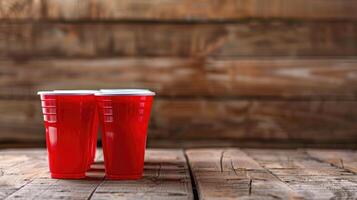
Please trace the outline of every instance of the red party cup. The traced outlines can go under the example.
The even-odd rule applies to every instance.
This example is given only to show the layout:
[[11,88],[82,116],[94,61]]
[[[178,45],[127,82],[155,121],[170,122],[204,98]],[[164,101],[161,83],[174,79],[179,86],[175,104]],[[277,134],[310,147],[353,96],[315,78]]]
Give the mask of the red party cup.
[[111,179],[123,180],[128,179],[137,179],[141,178],[143,174],[144,158],[146,143],[147,130],[153,99],[154,93],[148,90],[133,90],[129,91],[121,90],[103,90],[95,94],[99,110],[99,115],[102,126],[102,136],[106,178]]
[[49,162],[49,166],[52,178],[73,179],[84,178],[91,158],[93,138],[95,119],[96,104],[93,92],[87,91],[45,91],[37,93],[41,96],[41,102],[46,131],[46,140]]
[[[96,103],[95,105],[95,116],[93,124],[91,137],[89,146],[90,146],[88,159],[87,166],[88,170],[90,168],[92,163],[94,163],[95,159],[97,144],[98,126],[99,126],[98,111]],[[54,90],[54,92],[59,92],[63,94],[68,94],[81,92],[79,93],[86,93],[94,95],[94,93],[99,92],[95,90]]]

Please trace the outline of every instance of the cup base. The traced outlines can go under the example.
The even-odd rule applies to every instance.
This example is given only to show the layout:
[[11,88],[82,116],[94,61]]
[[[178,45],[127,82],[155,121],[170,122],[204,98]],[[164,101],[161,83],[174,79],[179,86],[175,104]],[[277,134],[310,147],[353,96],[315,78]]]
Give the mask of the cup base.
[[51,173],[51,178],[58,179],[82,179],[86,177],[85,173],[71,174],[63,174],[55,173]]
[[115,175],[111,174],[107,174],[105,175],[105,179],[112,180],[134,180],[141,179],[143,175],[144,174],[141,173],[137,174],[122,174],[118,175],[118,174]]

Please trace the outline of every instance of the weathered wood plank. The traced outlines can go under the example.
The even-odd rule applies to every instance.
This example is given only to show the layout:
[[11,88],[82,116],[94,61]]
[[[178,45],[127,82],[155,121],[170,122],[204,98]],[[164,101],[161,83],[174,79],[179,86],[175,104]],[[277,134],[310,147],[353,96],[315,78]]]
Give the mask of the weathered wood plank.
[[15,1],[7,0],[4,0],[0,1],[0,19],[8,19],[6,20],[13,19],[38,19],[42,16],[41,9],[43,7],[41,4],[42,1],[36,0],[13,0]]
[[197,24],[127,23],[43,23],[0,23],[0,57],[14,57],[20,61],[30,57],[83,57],[136,56],[140,57],[159,56],[202,57],[214,56],[219,57],[266,56],[357,56],[357,22],[314,22],[248,21],[243,23]]
[[7,151],[0,151],[0,199],[3,199],[16,191],[32,181],[36,177],[41,177],[45,176],[48,171],[47,166],[46,154],[45,151],[11,151]]
[[1,129],[0,140],[4,142],[9,141],[14,141],[19,140],[31,142],[44,141],[45,137],[45,132],[40,100],[36,101],[31,100],[29,101],[0,101],[0,124]]
[[[216,139],[239,140],[261,140],[269,141],[273,140],[288,141],[299,141],[302,143],[343,143],[356,144],[356,135],[357,101],[312,101],[246,100],[230,100],[225,99],[221,100],[189,99],[165,99],[157,98],[154,103],[151,122],[150,121],[149,139]],[[44,138],[43,122],[39,100],[20,101],[4,100],[0,100],[0,104],[5,108],[0,118],[1,136],[1,140],[10,140],[25,141],[31,137],[23,138],[25,134],[30,135],[34,138]]]
[[253,157],[259,164],[269,171],[275,176],[289,185],[289,187],[293,189],[308,199],[355,199],[357,195],[357,182],[354,178],[355,174],[340,168],[334,167],[327,163],[321,162],[312,158],[303,151],[289,150],[278,150],[257,149],[253,150],[246,150],[249,156]]
[[163,199],[193,199],[191,182],[187,163],[182,150],[156,149],[146,151],[144,173],[144,178],[137,181],[114,181],[106,180],[97,188],[92,197],[92,199]]
[[317,159],[331,164],[335,166],[349,170],[357,174],[357,152],[352,150],[348,151],[349,150],[320,150],[310,149],[312,150],[307,150],[307,153],[311,156]]
[[20,62],[7,59],[0,61],[0,73],[2,77],[0,83],[0,97],[13,98],[35,97],[37,90],[68,89],[82,89],[118,88],[149,88],[157,92],[159,96],[169,96],[176,97],[181,96],[190,97],[194,96],[227,97],[263,97],[323,99],[356,99],[357,89],[357,59],[322,59],[252,58],[227,60],[223,59],[185,59],[173,58],[111,59],[71,59],[67,60],[57,59],[42,60],[38,59]]
[[351,0],[301,0],[297,1],[291,0],[231,0],[219,1],[209,0],[191,1],[187,0],[179,1],[168,1],[156,0],[148,1],[132,0],[128,1],[98,0],[83,0],[63,1],[49,0],[43,1],[3,0],[1,5],[0,14],[0,19],[40,19],[63,20],[99,20],[158,20],[203,21],[212,20],[216,21],[231,20],[237,20],[249,18],[277,18],[300,19],[357,19],[356,11],[357,5],[355,1]]
[[[339,166],[320,161],[324,155],[332,153],[337,157],[344,159],[351,156],[355,158],[356,152],[347,150],[289,150],[249,149],[241,150],[234,148],[226,149],[192,149],[185,151],[196,182],[198,193],[202,199],[215,199],[220,197],[226,199],[234,199],[238,198],[253,199],[355,199],[357,194],[357,185],[356,172],[346,170]],[[18,149],[0,150],[0,199],[6,199],[152,199],[193,199],[188,165],[182,150],[168,149],[148,149],[145,158],[145,166],[144,179],[137,181],[103,181],[99,179],[90,178],[86,180],[58,180],[49,178],[47,168],[46,153],[45,149]],[[102,152],[98,148],[96,166],[103,172]],[[315,152],[319,153],[311,157]]]
[[285,184],[265,170],[254,160],[238,149],[198,149],[194,150],[187,150],[186,153],[197,187],[200,199],[236,199],[240,198],[259,199],[297,199],[301,197]]
[[197,99],[199,100],[157,100],[154,106],[152,124],[151,123],[152,134],[157,133],[157,138],[164,138],[168,137],[172,138],[199,139],[248,139],[265,140],[269,141],[274,139],[307,142],[330,142],[337,143],[356,142],[356,116],[357,118],[356,102],[352,101],[348,102],[338,101],[256,101],[234,100],[222,100],[210,101]]
[[41,179],[39,178],[32,181],[28,184],[5,199],[18,199],[22,200],[31,199],[41,199],[45,200],[50,199],[89,199],[92,192],[94,191],[98,184],[100,184],[101,180],[62,180],[46,178]]
[[[98,164],[94,164],[92,169],[87,173],[88,178],[84,180],[65,180],[51,179],[48,172],[47,161],[46,162],[46,167],[44,170],[42,167],[42,173],[39,175],[31,177],[31,180],[15,191],[10,195],[5,198],[8,199],[73,199],[89,199],[96,188],[102,181],[104,177],[104,168],[95,168]],[[32,149],[28,149],[18,152],[12,149],[5,152],[3,151],[1,152],[7,155],[9,154],[13,155],[14,151],[18,155],[22,155],[22,156],[35,153]],[[99,165],[103,165],[103,161],[102,150],[98,148],[96,155],[97,163],[99,161]],[[46,157],[46,149],[42,149],[37,153],[42,153],[42,158]],[[32,170],[36,170],[32,165]],[[21,171],[24,173],[29,173],[25,171]]]
[[[21,187],[12,188],[11,195],[7,196],[6,199],[113,199],[154,199],[193,199],[190,177],[186,160],[182,150],[169,150],[151,149],[146,151],[145,161],[144,178],[137,181],[102,181],[104,173],[103,158],[100,148],[97,153],[97,162],[92,165],[93,170],[86,174],[89,176],[86,180],[61,180],[49,178],[47,169],[35,169],[41,170],[43,175],[34,177]],[[27,152],[17,153],[18,156],[23,155],[32,154],[32,150],[27,150]],[[0,163],[7,170],[13,166],[6,165],[6,161]],[[30,173],[22,168],[18,171],[29,176]],[[13,155],[12,151],[3,153],[6,155]],[[28,166],[29,170],[35,170],[33,165]],[[14,174],[13,177],[20,175]],[[35,162],[33,159],[31,162]]]

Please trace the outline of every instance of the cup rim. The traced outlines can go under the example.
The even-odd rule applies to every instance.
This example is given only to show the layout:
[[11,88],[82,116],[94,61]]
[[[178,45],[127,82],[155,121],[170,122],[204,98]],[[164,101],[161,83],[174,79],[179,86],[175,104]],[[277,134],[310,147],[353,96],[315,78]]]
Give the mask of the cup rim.
[[50,91],[38,91],[37,94],[40,95],[94,95],[99,90],[54,90]]
[[151,90],[143,89],[102,89],[100,90],[93,95],[98,96],[154,96],[156,95],[155,92],[149,91]]
[[145,89],[99,89],[99,92],[118,92],[116,91],[123,92],[140,92],[145,91],[143,92],[149,91],[151,90]]

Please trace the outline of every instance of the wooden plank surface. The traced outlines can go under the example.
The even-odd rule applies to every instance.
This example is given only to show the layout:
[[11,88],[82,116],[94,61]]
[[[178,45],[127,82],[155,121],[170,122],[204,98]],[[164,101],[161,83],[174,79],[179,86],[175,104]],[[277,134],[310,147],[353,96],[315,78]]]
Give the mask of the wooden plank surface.
[[259,163],[263,167],[270,172],[276,177],[287,184],[292,189],[300,195],[302,195],[307,199],[357,199],[357,188],[356,173],[345,170],[345,169],[334,166],[311,157],[304,151],[288,150],[283,150],[252,149],[244,151]]
[[36,179],[32,181],[28,184],[5,199],[24,199],[22,200],[31,199],[41,199],[45,200],[50,199],[89,199],[91,194],[95,189],[98,184],[100,184],[100,180],[56,180],[48,178],[41,179]]
[[200,199],[251,199],[298,199],[301,197],[285,184],[259,165],[257,162],[238,149],[199,149],[195,150],[187,150],[186,153],[196,184]]
[[114,181],[106,180],[102,182],[92,195],[92,199],[104,200],[109,199],[193,199],[191,181],[187,163],[182,150],[163,150],[150,150],[146,152],[145,169],[144,178],[138,181]]
[[223,1],[205,0],[192,1],[186,0],[181,1],[173,0],[168,1],[158,0],[145,1],[135,0],[126,1],[112,0],[84,0],[62,1],[51,0],[41,1],[7,0],[1,1],[0,19],[40,19],[63,20],[159,20],[202,21],[212,20],[216,21],[229,20],[237,20],[249,18],[276,18],[299,19],[333,19],[357,19],[356,11],[357,5],[354,0],[301,0],[297,1],[291,0],[227,0]]
[[355,173],[357,173],[357,153],[356,151],[336,150],[320,150],[310,149],[312,150],[307,150],[307,152],[310,156],[322,161],[329,163],[335,166],[349,170]]
[[[111,181],[103,180],[104,171],[102,151],[97,151],[97,162],[92,165],[92,169],[88,174],[87,180],[61,180],[49,178],[47,166],[47,162],[41,162],[44,167],[36,169],[37,166],[32,164],[18,169],[18,174],[7,175],[6,171],[0,179],[0,191],[6,191],[1,193],[1,198],[12,199],[139,199],[193,199],[192,191],[188,167],[182,150],[165,150],[155,149],[146,151],[145,161],[144,178],[138,181]],[[22,154],[16,153],[17,157],[10,151],[0,151],[1,154],[6,155],[14,161],[20,162],[22,156],[33,155],[33,150],[22,151]],[[27,182],[22,181],[20,186],[8,188],[4,179],[14,182],[14,180],[21,180],[24,176],[28,177]],[[9,170],[12,168],[6,160],[0,162],[2,169]],[[38,176],[34,176],[32,171],[41,172]],[[45,158],[44,149],[40,157]],[[32,159],[31,163],[38,163],[38,161]]]
[[[357,195],[357,173],[329,160],[330,158],[346,160],[346,164],[356,157],[356,151],[348,150],[274,149],[249,149],[227,148],[207,148],[203,149],[189,149],[185,151],[186,157],[181,149],[148,149],[145,157],[144,178],[137,181],[115,181],[103,180],[104,171],[102,150],[98,149],[96,163],[92,165],[91,171],[87,173],[88,178],[84,180],[68,180],[50,179],[47,166],[46,153],[45,149],[16,149],[0,150],[0,199],[149,199],[211,199],[332,199],[355,199]],[[190,183],[192,178],[195,183]],[[198,196],[193,195],[197,192]]]
[[35,97],[37,90],[69,89],[132,88],[149,88],[153,90],[160,96],[185,97],[199,96],[210,97],[241,97],[270,98],[329,99],[356,99],[357,89],[357,59],[353,58],[348,59],[331,59],[307,58],[303,59],[275,58],[210,59],[167,58],[145,58],[137,59],[133,58],[81,59],[44,59],[25,60],[21,62],[8,59],[0,61],[0,72],[2,76],[0,83],[0,98],[22,99],[26,97]]
[[42,150],[33,150],[29,151],[23,150],[1,150],[0,153],[0,199],[3,199],[8,196],[20,189],[32,181],[35,177],[42,177],[48,172],[46,156],[46,152]]
[[74,58],[83,57],[92,58],[113,56],[118,57],[132,56],[143,57],[157,56],[192,57],[222,57],[267,56],[357,56],[357,22],[287,22],[274,20],[272,21],[248,21],[240,23],[196,23],[192,24],[168,23],[66,23],[0,23],[0,57],[7,58],[11,57],[21,61],[33,57],[70,57]]
[[[356,199],[357,191],[356,173],[348,171],[342,168],[332,166],[328,163],[322,162],[311,157],[303,151],[289,150],[251,149],[242,151],[238,149],[197,149],[186,151],[190,166],[196,183],[200,198],[205,199],[215,199],[219,198],[230,199],[244,198],[255,199],[329,199],[333,198],[340,199]],[[340,150],[340,153],[348,153],[356,157],[356,152]],[[324,151],[324,155],[334,151]]]
[[[357,105],[356,101],[332,101],[304,100],[290,101],[268,100],[254,100],[228,99],[207,100],[198,98],[182,99],[168,99],[156,98],[154,104],[148,134],[149,140],[162,139],[176,140],[181,139],[193,140],[204,139],[248,140],[273,141],[293,141],[303,143],[335,143],[356,144],[356,131]],[[1,141],[33,141],[44,140],[44,128],[39,100],[20,101],[6,100],[0,100],[0,104],[3,109],[0,119]]]

